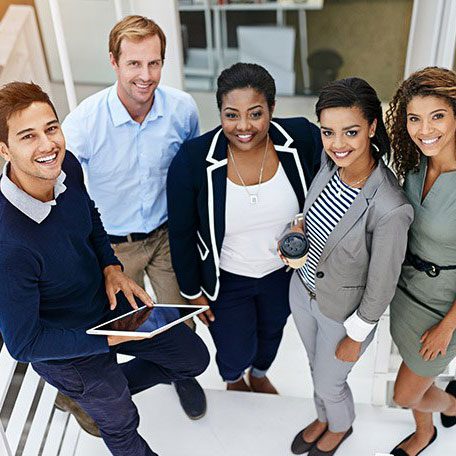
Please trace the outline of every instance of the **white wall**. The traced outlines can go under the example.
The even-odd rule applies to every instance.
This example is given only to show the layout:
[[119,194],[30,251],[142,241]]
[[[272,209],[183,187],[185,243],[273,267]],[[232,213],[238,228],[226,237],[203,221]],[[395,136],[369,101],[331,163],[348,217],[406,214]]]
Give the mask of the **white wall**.
[[454,61],[456,37],[456,0],[414,0],[412,19],[410,30],[408,48],[404,76],[408,77],[411,73],[424,67],[434,65],[452,68]]
[[[64,31],[73,75],[76,83],[83,83],[109,85],[116,79],[109,63],[108,50],[108,38],[109,32],[116,22],[116,14],[113,0],[59,0]],[[163,83],[182,89],[182,69],[180,25],[177,9],[176,0],[122,0],[124,14],[139,14],[147,16],[156,21],[163,29],[167,37],[167,57],[162,79]],[[45,45],[46,54],[49,65],[51,79],[55,81],[62,81],[62,76],[48,0],[35,0]]]

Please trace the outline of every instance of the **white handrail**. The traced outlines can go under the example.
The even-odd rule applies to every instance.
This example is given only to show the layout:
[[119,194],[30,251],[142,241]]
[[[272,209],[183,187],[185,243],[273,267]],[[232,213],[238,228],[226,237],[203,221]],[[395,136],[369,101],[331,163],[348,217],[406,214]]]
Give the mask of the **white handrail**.
[[69,60],[68,53],[62,23],[59,4],[57,0],[49,0],[49,5],[50,7],[53,25],[58,51],[63,77],[64,83],[69,109],[71,111],[77,107],[77,100],[75,90],[74,81]]
[[114,0],[114,4],[116,17],[116,20],[119,21],[123,18],[123,12],[122,7],[121,0]]

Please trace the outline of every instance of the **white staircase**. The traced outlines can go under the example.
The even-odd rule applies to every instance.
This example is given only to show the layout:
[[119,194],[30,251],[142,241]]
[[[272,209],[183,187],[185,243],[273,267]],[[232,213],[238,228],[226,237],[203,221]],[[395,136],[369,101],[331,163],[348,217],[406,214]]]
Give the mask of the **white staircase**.
[[[271,396],[260,394],[206,390],[208,402],[208,411],[206,416],[200,420],[193,422],[186,417],[179,405],[175,391],[171,386],[159,386],[135,396],[135,401],[139,408],[141,417],[140,433],[160,456],[284,456],[292,454],[289,449],[294,435],[315,417],[312,399],[308,399],[280,396]],[[337,452],[337,456],[373,456],[377,454],[388,454],[389,450],[413,430],[411,413],[404,410],[360,404],[357,407],[357,418],[354,425],[354,433]],[[456,429],[445,429],[438,425],[439,438],[423,456],[452,456],[456,454]],[[104,446],[102,441],[82,432],[75,456],[109,456],[109,452]]]
[[[296,433],[315,418],[310,377],[305,353],[291,319],[287,326],[279,353],[269,375],[274,384],[282,394],[278,396],[224,391],[224,383],[220,380],[214,361],[199,379],[207,394],[208,408],[206,416],[198,421],[190,421],[181,409],[175,390],[172,386],[160,385],[134,396],[141,418],[140,433],[160,456],[282,456],[291,455],[290,444]],[[33,371],[28,369],[6,427],[6,434],[0,424],[0,456],[40,455],[67,456],[110,456],[103,441],[80,431],[76,422],[66,414],[52,409],[55,391],[49,384],[44,390]],[[381,340],[376,340],[369,348],[351,374],[350,381],[356,402],[357,418],[354,424],[354,433],[337,452],[337,456],[388,456],[388,451],[413,430],[413,421],[410,411],[384,406],[371,405],[372,391],[380,392],[374,374],[379,365],[378,345],[384,346]],[[456,429],[441,428],[439,416],[435,414],[435,422],[439,432],[438,440],[422,456],[456,456]],[[3,349],[0,356],[0,405],[4,402],[15,364]],[[200,325],[198,330],[214,356],[214,348],[208,331]],[[39,395],[39,404],[33,417],[28,416],[33,403]]]

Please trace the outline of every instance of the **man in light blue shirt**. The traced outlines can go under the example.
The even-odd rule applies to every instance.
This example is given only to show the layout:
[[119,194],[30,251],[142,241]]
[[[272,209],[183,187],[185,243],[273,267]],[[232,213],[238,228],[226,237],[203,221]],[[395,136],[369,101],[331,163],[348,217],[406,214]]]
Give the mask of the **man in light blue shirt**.
[[[167,225],[166,179],[169,165],[184,141],[199,135],[198,115],[196,105],[191,96],[179,90],[159,84],[165,55],[166,39],[160,27],[150,19],[140,16],[128,16],[117,23],[110,33],[109,40],[110,60],[117,77],[117,83],[85,99],[65,120],[62,126],[67,140],[67,148],[76,155],[83,167],[90,195],[96,204],[116,255],[124,265],[125,273],[131,277],[140,285],[144,285],[144,272],[148,275],[159,303],[184,303],[171,264]],[[198,419],[204,415],[206,408],[204,392],[194,378],[174,383],[182,405],[189,418]]]

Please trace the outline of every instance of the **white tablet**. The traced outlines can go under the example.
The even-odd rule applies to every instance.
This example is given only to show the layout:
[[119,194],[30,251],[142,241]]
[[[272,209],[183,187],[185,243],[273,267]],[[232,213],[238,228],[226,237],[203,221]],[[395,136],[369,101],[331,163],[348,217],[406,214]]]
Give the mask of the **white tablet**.
[[[143,338],[150,338],[155,336],[184,321],[209,309],[209,306],[195,305],[157,304],[152,307],[144,306],[108,321],[100,324],[86,331],[89,335],[121,336],[125,336]],[[185,316],[180,317],[180,309],[187,309],[191,311]]]

